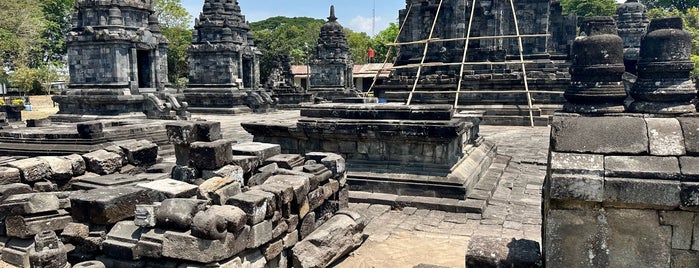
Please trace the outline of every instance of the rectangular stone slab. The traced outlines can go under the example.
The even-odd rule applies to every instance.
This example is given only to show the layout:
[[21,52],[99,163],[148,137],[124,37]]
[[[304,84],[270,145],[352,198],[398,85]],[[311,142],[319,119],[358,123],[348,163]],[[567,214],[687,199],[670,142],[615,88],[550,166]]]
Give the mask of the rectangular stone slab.
[[11,216],[6,219],[7,231],[7,236],[28,239],[34,237],[35,235],[44,231],[56,231],[64,229],[69,224],[72,222],[72,218],[68,212],[62,209],[53,212],[34,215]]
[[71,194],[70,198],[72,207],[71,214],[76,221],[102,225],[113,224],[124,219],[133,217],[136,204],[149,204],[153,201],[151,196],[150,190],[133,187],[117,187],[111,188],[94,189],[84,192],[78,192]]
[[640,117],[573,117],[555,116],[551,126],[551,150],[558,152],[594,153],[603,154],[641,154],[648,153],[649,149],[648,146],[649,142],[646,124],[645,120]]

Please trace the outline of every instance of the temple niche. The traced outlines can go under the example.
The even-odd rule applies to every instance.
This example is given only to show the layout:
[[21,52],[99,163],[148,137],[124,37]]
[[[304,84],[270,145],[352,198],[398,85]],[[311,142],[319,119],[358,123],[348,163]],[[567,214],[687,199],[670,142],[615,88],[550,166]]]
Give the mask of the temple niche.
[[[570,78],[568,71],[570,46],[576,34],[576,15],[563,15],[559,1],[541,0],[523,0],[514,2],[520,34],[541,36],[522,38],[522,46],[530,89],[540,91],[559,91],[567,86]],[[442,6],[434,28],[432,39],[466,38],[470,19],[471,1],[447,0],[406,0],[406,8],[399,12],[400,23],[405,25],[399,36],[399,43],[414,42],[410,44],[400,46],[395,64],[397,68],[386,82],[375,87],[376,96],[389,101],[404,102],[412,88],[425,46],[425,42],[415,42],[428,39],[440,2]],[[489,93],[500,90],[524,90],[522,68],[521,64],[503,64],[504,61],[519,61],[519,47],[517,38],[476,39],[469,41],[466,62],[483,64],[464,65],[462,91],[490,91],[486,93],[459,94],[459,104],[487,110],[485,121],[489,124],[495,123],[490,116],[510,115],[528,102],[524,94]],[[417,91],[455,91],[459,82],[460,67],[464,51],[465,40],[430,42],[425,59],[429,66],[423,67],[417,86]],[[495,0],[477,0],[470,37],[508,36],[516,34],[515,23],[509,1]],[[534,112],[542,116],[541,124],[548,123],[547,115],[560,108],[564,100],[560,94],[532,94],[540,110]],[[454,103],[455,93],[414,93],[412,103]],[[503,124],[519,124],[508,119]],[[410,64],[416,67],[402,67]],[[528,123],[528,119],[522,121]]]
[[353,81],[352,71],[354,66],[347,39],[342,25],[339,24],[335,15],[334,6],[331,6],[329,19],[321,28],[315,51],[314,59],[310,62],[310,84],[307,91],[314,93],[319,97],[328,100],[332,100],[350,97],[356,97]]
[[195,22],[192,44],[188,50],[189,56],[189,84],[185,92],[185,97],[190,106],[190,111],[208,113],[235,113],[255,111],[263,112],[269,109],[274,103],[269,94],[261,90],[259,63],[259,57],[261,53],[255,46],[249,26],[241,12],[241,8],[236,0],[205,0],[203,7],[203,11]]
[[61,106],[58,114],[50,118],[55,121],[77,121],[110,117],[138,117],[161,118],[176,118],[175,109],[179,115],[184,116],[186,105],[182,105],[171,95],[167,94],[167,40],[160,32],[160,25],[154,12],[151,0],[76,0],[72,20],[72,28],[66,37],[67,51],[70,79],[69,90],[62,95],[52,97]]

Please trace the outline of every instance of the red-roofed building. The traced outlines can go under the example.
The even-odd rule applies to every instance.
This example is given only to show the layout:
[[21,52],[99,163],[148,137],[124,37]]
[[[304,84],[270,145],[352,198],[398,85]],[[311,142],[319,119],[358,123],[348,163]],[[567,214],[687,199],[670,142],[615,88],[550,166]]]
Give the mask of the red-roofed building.
[[[354,84],[357,90],[363,92],[367,91],[370,87],[374,78],[382,67],[383,63],[373,63],[369,64],[358,64],[353,66],[353,74]],[[306,65],[292,65],[292,72],[294,76],[294,85],[307,88],[308,73],[309,69]],[[392,63],[387,63],[384,67],[379,76],[379,79],[384,79],[388,78],[391,69],[393,65]]]

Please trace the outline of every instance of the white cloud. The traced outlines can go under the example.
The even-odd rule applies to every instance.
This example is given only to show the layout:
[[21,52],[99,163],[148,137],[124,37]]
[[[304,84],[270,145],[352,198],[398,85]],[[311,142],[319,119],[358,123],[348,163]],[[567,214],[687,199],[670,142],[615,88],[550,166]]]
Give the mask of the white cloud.
[[[372,35],[372,29],[373,21],[371,17],[367,18],[360,15],[353,18],[349,23],[348,27],[354,31],[363,32],[367,33],[368,35]],[[376,27],[375,32],[382,31],[381,25],[382,17],[376,17],[375,22]]]

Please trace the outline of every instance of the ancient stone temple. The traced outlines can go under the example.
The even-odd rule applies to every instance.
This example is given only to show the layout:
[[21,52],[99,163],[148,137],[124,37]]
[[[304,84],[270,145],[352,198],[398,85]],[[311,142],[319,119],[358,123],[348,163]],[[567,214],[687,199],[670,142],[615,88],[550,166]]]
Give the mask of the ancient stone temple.
[[647,12],[647,8],[636,0],[627,0],[624,4],[620,5],[617,10],[617,21],[618,33],[624,43],[624,60],[626,67],[626,71],[632,73],[636,74],[636,64],[639,59],[639,54],[641,39],[646,33],[646,29],[649,23]]
[[315,51],[314,59],[311,61],[310,68],[311,69],[309,91],[315,93],[319,97],[329,100],[346,97],[355,97],[352,73],[354,65],[350,52],[348,42],[342,26],[337,21],[334,10],[334,6],[331,6],[329,19],[321,28]]
[[260,90],[259,59],[260,51],[255,47],[250,28],[243,15],[237,1],[233,0],[206,0],[203,6],[203,11],[195,22],[192,44],[188,50],[189,56],[189,84],[185,92],[185,97],[193,112],[216,113],[233,113],[248,112],[252,110],[263,111],[269,109],[273,102],[268,93]]
[[[699,233],[697,212],[699,208],[699,156],[699,137],[696,131],[699,127],[699,118],[694,111],[674,108],[684,108],[677,101],[686,99],[691,83],[685,70],[690,65],[683,60],[687,48],[691,49],[691,43],[681,28],[682,22],[679,18],[651,20],[648,34],[641,41],[639,72],[642,76],[653,74],[650,78],[639,79],[633,87],[636,94],[643,94],[643,103],[630,113],[605,114],[585,112],[555,114],[552,125],[548,169],[542,192],[543,198],[542,248],[546,267],[699,267]],[[615,96],[617,89],[600,87],[597,96]],[[589,54],[581,50],[575,50],[575,56],[605,56]],[[675,64],[667,55],[680,55]],[[598,77],[599,82],[606,83],[605,77]],[[676,79],[673,83],[664,79]],[[677,87],[665,87],[671,84]]]
[[[550,36],[522,37],[523,49],[530,89],[540,91],[559,91],[567,86],[569,77],[566,61],[570,45],[575,36],[576,16],[564,15],[558,1],[540,0],[515,1],[515,7],[520,33],[524,35],[539,35],[550,34]],[[395,64],[397,68],[387,82],[376,87],[376,96],[391,101],[405,101],[414,83],[418,65],[421,61],[425,44],[422,40],[428,39],[440,2],[442,3],[432,38],[449,39],[466,37],[470,19],[471,1],[447,0],[407,0],[406,8],[399,12],[400,23],[406,23],[399,37],[399,43],[416,42],[400,46]],[[464,67],[463,91],[481,91],[524,90],[521,64],[504,64],[506,60],[519,60],[519,46],[516,38],[500,38],[496,39],[474,39],[469,42],[466,61],[471,63],[482,62],[487,64],[469,64]],[[457,90],[465,40],[430,42],[425,60],[428,66],[423,68],[417,86],[417,91],[453,91]],[[478,0],[476,5],[470,37],[514,35],[516,31],[510,2],[501,0]],[[484,123],[495,123],[499,120],[506,124],[515,123],[508,116],[518,114],[522,104],[528,103],[525,94],[472,93],[459,94],[459,104],[471,108],[488,110]],[[537,94],[532,95],[541,110],[533,111],[539,115],[550,114],[559,107],[563,100],[560,94]],[[413,94],[413,103],[454,103],[455,93],[420,93]]]
[[266,89],[271,89],[277,101],[277,108],[298,108],[303,103],[311,104],[314,100],[314,95],[311,93],[307,93],[304,88],[294,85],[294,75],[291,70],[292,68],[291,61],[288,55],[280,54],[275,57],[272,62],[273,67],[266,83]]
[[573,53],[570,71],[572,75],[571,81],[564,95],[568,102],[564,106],[564,110],[568,112],[601,113],[624,112],[623,102],[627,96],[622,78],[625,69],[623,63],[623,49],[622,40],[617,34],[616,26],[612,17],[587,17],[584,22],[581,31],[585,32],[586,36],[579,37],[574,41],[572,49]]
[[151,1],[125,0],[103,1],[77,0],[72,19],[72,29],[67,35],[68,61],[70,76],[69,90],[62,95],[52,98],[61,106],[58,114],[51,120],[66,121],[81,121],[86,114],[88,119],[123,117],[147,117],[143,113],[149,111],[148,118],[164,118],[186,117],[185,111],[186,105],[180,105],[176,99],[165,92],[168,85],[167,72],[167,40],[160,32],[160,26]]

